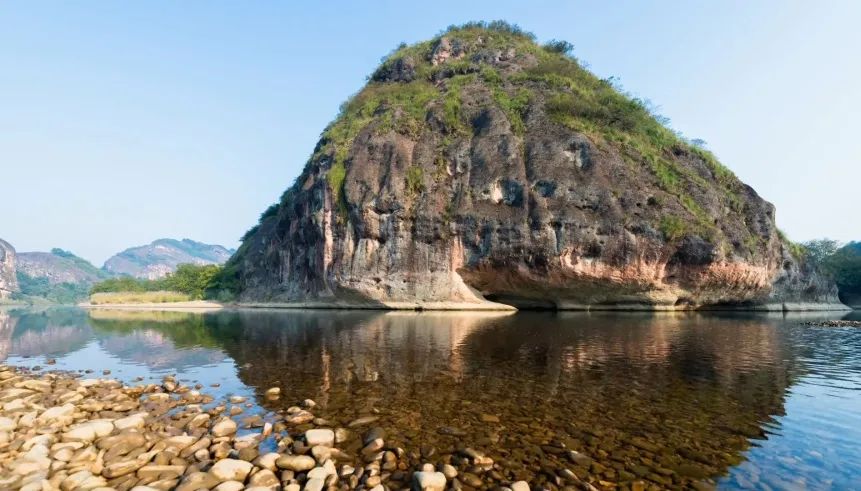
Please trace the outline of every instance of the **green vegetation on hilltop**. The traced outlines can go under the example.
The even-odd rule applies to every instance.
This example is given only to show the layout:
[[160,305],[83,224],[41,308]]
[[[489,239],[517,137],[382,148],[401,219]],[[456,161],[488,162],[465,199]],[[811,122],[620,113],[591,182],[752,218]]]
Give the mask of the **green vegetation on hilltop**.
[[[721,209],[742,213],[746,198],[742,182],[697,140],[690,141],[669,127],[669,120],[659,115],[650,102],[625,92],[613,77],[602,79],[594,75],[573,55],[573,44],[555,39],[540,46],[534,35],[508,22],[494,21],[450,26],[430,40],[409,45],[403,43],[383,59],[361,90],[341,105],[337,117],[326,127],[307,165],[320,164],[340,221],[346,220],[349,210],[344,188],[356,139],[364,132],[374,134],[394,132],[413,137],[428,131],[439,132],[436,161],[438,169],[446,169],[445,148],[459,137],[468,137],[473,129],[476,103],[492,104],[505,114],[514,134],[524,138],[531,115],[544,113],[550,121],[587,136],[599,149],[616,152],[631,169],[647,171],[653,178],[656,187],[665,192],[650,198],[650,206],[667,210],[664,217],[652,220],[651,226],[660,231],[667,241],[676,241],[692,233],[727,247],[737,247],[752,253],[763,248],[764,241],[750,229],[729,241],[712,215],[717,207],[701,198],[715,188],[720,190]],[[408,168],[404,189],[413,197],[427,191],[421,180],[429,169]],[[295,183],[278,203],[261,215],[259,225],[278,214],[278,209],[298,187]],[[234,291],[238,282],[235,273],[221,273],[225,291]],[[442,44],[451,47],[444,61],[433,62]],[[258,224],[243,236],[243,243],[261,230]],[[445,179],[445,172],[434,173],[434,179]]]

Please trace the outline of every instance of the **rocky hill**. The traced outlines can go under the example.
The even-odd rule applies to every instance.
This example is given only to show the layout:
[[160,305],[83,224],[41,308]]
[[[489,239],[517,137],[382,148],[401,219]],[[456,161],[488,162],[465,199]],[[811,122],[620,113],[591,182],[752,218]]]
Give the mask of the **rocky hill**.
[[104,264],[103,269],[112,274],[119,274],[128,275],[139,278],[152,279],[161,278],[176,270],[177,265],[185,263],[200,264],[224,264],[234,251],[221,246],[206,244],[187,239],[178,240],[172,239],[159,239],[147,245],[129,248],[109,258]]
[[226,269],[227,279],[237,286],[242,301],[406,307],[480,306],[491,300],[522,307],[637,309],[681,309],[719,307],[770,309],[830,308],[838,305],[834,284],[821,277],[777,231],[774,208],[709,153],[679,137],[649,110],[649,104],[620,92],[610,80],[598,79],[570,55],[571,44],[559,41],[539,46],[531,35],[509,25],[497,22],[452,28],[429,41],[396,49],[376,70],[365,87],[342,106],[341,114],[326,128],[302,174],[250,232]]
[[18,254],[18,273],[34,278],[44,278],[52,285],[64,283],[81,283],[92,284],[111,276],[110,274],[96,267],[86,260],[77,256],[70,252],[55,247],[49,252],[23,252]]
[[58,303],[76,303],[88,297],[90,287],[95,283],[113,275],[97,268],[88,261],[62,249],[55,248],[48,252],[22,252],[18,254],[17,277],[21,292],[24,296],[41,298]]
[[12,245],[0,238],[0,300],[5,300],[10,298],[18,289],[16,274],[16,253]]

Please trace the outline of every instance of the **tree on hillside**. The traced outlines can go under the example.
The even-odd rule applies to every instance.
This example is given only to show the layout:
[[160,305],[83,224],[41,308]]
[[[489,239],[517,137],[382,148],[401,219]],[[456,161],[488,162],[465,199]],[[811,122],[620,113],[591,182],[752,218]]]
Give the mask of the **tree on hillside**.
[[824,269],[833,277],[840,288],[844,290],[848,290],[856,292],[861,291],[861,243],[857,242],[852,242],[835,251],[824,260]]
[[826,238],[808,241],[802,244],[805,249],[806,259],[812,264],[817,267],[823,267],[828,259],[836,253],[840,247],[840,245],[838,241]]

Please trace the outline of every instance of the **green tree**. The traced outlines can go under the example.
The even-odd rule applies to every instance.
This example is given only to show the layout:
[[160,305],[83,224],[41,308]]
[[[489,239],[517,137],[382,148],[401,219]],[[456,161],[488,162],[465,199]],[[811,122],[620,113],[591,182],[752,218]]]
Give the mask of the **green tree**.
[[838,241],[826,238],[821,239],[811,240],[802,244],[805,249],[805,255],[807,260],[816,267],[821,267],[825,266],[827,261],[837,252],[840,247],[840,245]]
[[843,290],[847,290],[855,292],[861,292],[861,242],[851,242],[837,250],[825,258],[824,263],[824,268],[835,280],[839,287]]
[[206,291],[213,283],[221,270],[221,266],[215,265],[206,265],[180,264],[175,272],[167,276],[164,280],[164,289],[174,291],[185,293],[196,299],[203,299]]

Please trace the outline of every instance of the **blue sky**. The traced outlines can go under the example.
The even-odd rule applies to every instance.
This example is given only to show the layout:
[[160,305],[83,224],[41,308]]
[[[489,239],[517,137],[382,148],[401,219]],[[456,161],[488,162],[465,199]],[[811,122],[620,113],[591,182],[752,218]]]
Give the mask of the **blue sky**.
[[63,247],[100,264],[113,252],[162,237],[188,238],[235,247],[239,238],[298,175],[324,126],[336,115],[339,104],[359,89],[381,58],[399,43],[426,40],[448,25],[473,20],[505,19],[535,33],[541,41],[554,38],[572,41],[576,55],[601,77],[617,76],[628,91],[651,100],[686,136],[704,139],[724,163],[777,207],[777,223],[796,241],[826,236],[842,240],[861,239],[861,118],[861,29],[861,1],[804,2],[776,1],[697,2],[447,1],[427,2],[137,2],[0,2],[0,235],[22,251]]

